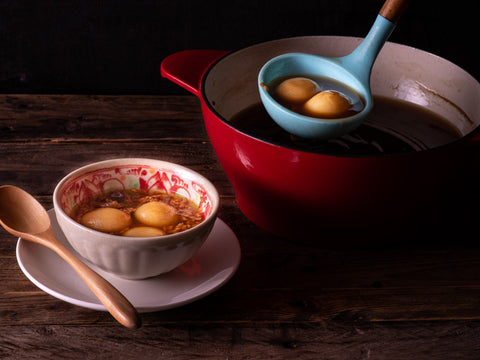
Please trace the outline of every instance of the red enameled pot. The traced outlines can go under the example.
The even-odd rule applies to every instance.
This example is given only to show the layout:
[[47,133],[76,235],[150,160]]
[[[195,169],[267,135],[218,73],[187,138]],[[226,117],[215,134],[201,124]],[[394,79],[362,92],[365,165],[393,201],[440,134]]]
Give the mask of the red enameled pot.
[[461,139],[430,149],[395,155],[358,156],[354,154],[346,156],[310,152],[280,145],[242,132],[229,122],[233,115],[251,105],[260,101],[256,84],[258,71],[267,60],[282,53],[299,51],[328,56],[340,56],[350,53],[362,39],[349,37],[323,36],[313,36],[276,40],[255,45],[233,52],[210,50],[188,50],[169,55],[161,64],[161,74],[199,97],[206,127],[211,143],[226,174],[233,185],[238,206],[250,220],[265,230],[288,239],[304,242],[314,242],[322,246],[362,243],[375,239],[388,242],[390,237],[400,234],[407,225],[420,226],[444,200],[445,194],[461,185],[462,175],[470,168],[473,153],[477,152],[480,139],[480,83],[453,63],[421,50],[393,43],[386,43],[373,68],[371,82],[372,94],[401,99],[421,105],[447,119],[463,135]]

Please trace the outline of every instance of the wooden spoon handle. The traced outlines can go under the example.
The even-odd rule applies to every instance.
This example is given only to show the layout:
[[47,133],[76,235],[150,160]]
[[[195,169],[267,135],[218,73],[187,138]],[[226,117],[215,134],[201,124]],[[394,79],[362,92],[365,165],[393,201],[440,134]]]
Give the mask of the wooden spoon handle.
[[382,16],[393,23],[396,24],[408,5],[411,0],[387,0],[384,4],[379,13]]
[[111,284],[85,264],[74,255],[60,243],[58,241],[51,230],[41,235],[50,237],[47,246],[54,251],[60,256],[77,272],[87,285],[102,303],[114,318],[121,324],[128,328],[133,329],[137,328],[141,326],[141,320],[138,313],[131,303]]

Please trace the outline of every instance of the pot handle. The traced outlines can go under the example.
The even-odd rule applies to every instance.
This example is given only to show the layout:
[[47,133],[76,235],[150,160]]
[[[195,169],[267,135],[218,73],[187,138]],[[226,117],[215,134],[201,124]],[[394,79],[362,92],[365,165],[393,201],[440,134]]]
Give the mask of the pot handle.
[[229,52],[224,50],[185,50],[167,56],[162,62],[160,68],[161,75],[184,88],[198,97],[201,96],[200,91],[201,81],[204,74],[212,63]]

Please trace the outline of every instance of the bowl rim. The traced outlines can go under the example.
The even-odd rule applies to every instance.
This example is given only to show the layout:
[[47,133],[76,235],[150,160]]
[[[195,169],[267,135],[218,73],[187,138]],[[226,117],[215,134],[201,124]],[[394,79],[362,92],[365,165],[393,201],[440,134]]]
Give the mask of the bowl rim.
[[[213,223],[217,216],[220,205],[220,197],[218,191],[211,181],[199,173],[189,168],[179,164],[158,159],[133,157],[131,158],[114,158],[86,164],[70,172],[59,180],[55,187],[53,195],[53,203],[56,216],[60,216],[75,227],[91,235],[102,236],[102,240],[107,241],[111,244],[120,245],[127,245],[133,243],[143,245],[165,243],[165,245],[181,241],[190,234],[209,226]],[[77,222],[68,215],[61,206],[59,200],[61,188],[68,181],[74,177],[88,172],[105,168],[109,168],[116,165],[129,165],[127,164],[137,165],[141,164],[158,167],[161,163],[165,168],[172,169],[179,173],[188,174],[201,182],[205,189],[208,193],[212,200],[212,211],[205,218],[202,222],[189,229],[176,233],[153,237],[135,237],[110,234],[89,228]],[[91,241],[96,241],[94,236]],[[159,165],[152,165],[154,163]]]

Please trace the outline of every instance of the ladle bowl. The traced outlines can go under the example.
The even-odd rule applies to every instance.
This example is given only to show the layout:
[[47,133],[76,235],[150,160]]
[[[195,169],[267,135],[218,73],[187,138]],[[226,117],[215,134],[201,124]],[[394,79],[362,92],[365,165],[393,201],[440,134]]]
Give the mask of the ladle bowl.
[[115,287],[80,260],[62,245],[56,238],[53,232],[48,214],[41,204],[31,195],[18,187],[9,185],[0,186],[0,223],[5,230],[14,235],[50,248],[65,260],[79,275],[117,321],[128,328],[134,329],[140,327],[141,321],[135,308]]
[[[373,101],[370,86],[370,76],[373,65],[378,54],[394,29],[396,23],[409,1],[403,0],[387,0],[384,4],[368,34],[356,49],[348,55],[341,57],[326,57],[305,53],[289,53],[278,56],[268,61],[261,69],[258,76],[258,87],[261,99],[267,112],[277,124],[290,133],[305,138],[326,140],[340,136],[352,131],[360,125],[367,117],[373,106]],[[362,100],[363,104],[362,110],[352,116],[332,119],[325,119],[303,115],[288,109],[276,101],[268,90],[276,79],[285,78],[290,76],[319,77],[332,79],[354,90]]]

